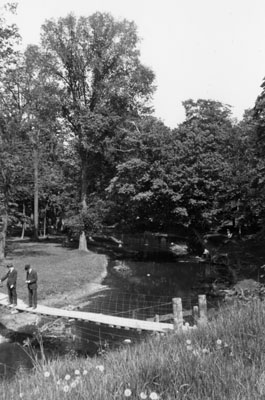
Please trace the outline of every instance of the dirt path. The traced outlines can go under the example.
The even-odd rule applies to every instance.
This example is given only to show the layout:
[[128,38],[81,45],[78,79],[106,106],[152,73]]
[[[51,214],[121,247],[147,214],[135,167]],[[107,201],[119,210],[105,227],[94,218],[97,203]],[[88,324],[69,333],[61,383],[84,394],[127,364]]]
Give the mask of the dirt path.
[[[17,270],[18,274],[17,289],[18,297],[27,302],[27,288],[25,282],[25,273],[24,268],[25,264],[31,264],[38,274],[38,301],[40,304],[51,305],[59,307],[75,307],[83,305],[88,294],[90,294],[100,290],[105,287],[101,283],[107,272],[107,260],[106,256],[97,254],[92,252],[83,252],[63,247],[60,243],[39,242],[35,243],[28,240],[23,241],[17,240],[13,240],[9,245],[10,252],[5,262],[12,262]],[[9,309],[5,311],[1,310],[0,321],[1,327],[10,330],[19,330],[28,325],[38,324],[40,321],[40,317],[30,314],[22,313],[11,315]],[[6,271],[5,265],[0,265],[0,276],[4,275]],[[5,285],[0,291],[6,293]]]

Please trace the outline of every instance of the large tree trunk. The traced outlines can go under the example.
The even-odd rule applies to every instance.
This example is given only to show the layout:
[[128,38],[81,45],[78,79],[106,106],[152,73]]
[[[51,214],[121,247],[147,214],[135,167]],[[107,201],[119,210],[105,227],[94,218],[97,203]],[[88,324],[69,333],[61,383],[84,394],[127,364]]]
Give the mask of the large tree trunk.
[[7,213],[8,212],[4,211],[1,216],[0,219],[0,262],[4,260],[5,258],[6,239],[7,225]]
[[33,153],[34,171],[34,239],[38,239],[39,236],[38,231],[39,222],[38,221],[38,212],[39,214],[38,207],[38,197],[39,193],[38,182],[38,167],[39,161],[38,154],[38,150],[35,146]]
[[[23,220],[22,225],[21,239],[24,239],[25,231],[26,227],[26,223],[25,220]],[[23,202],[23,215],[26,216],[25,205]]]
[[87,157],[88,156],[84,155],[82,157],[81,169],[82,167],[81,174],[81,200],[82,210],[86,210],[87,206],[87,200],[88,182],[88,164]]
[[[82,168],[81,175],[81,201],[82,211],[86,212],[87,208],[87,200],[88,180],[88,167],[87,156],[86,154],[82,154],[81,159],[82,159],[82,163],[81,168]],[[87,243],[86,236],[84,231],[82,231],[82,232],[79,239],[79,250],[86,251],[88,251],[87,247]]]

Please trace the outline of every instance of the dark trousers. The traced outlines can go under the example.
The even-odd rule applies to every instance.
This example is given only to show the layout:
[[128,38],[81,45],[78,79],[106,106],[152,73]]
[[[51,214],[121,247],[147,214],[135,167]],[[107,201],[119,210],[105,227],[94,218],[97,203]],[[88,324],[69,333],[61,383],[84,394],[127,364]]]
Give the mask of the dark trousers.
[[7,284],[8,295],[9,299],[9,303],[12,304],[17,305],[17,297],[16,286],[12,286],[14,287],[12,288],[11,289],[9,284]]
[[32,307],[32,306],[37,307],[37,288],[32,288],[28,287],[28,294],[29,306]]

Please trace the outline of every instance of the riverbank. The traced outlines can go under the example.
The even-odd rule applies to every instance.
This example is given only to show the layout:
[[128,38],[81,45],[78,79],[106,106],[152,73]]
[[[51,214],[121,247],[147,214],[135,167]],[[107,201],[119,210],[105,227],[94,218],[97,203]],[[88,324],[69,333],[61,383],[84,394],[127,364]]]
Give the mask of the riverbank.
[[189,400],[262,400],[265,396],[265,367],[264,348],[265,310],[263,302],[258,299],[254,299],[246,304],[238,303],[221,309],[217,317],[210,324],[185,333],[150,336],[136,345],[125,344],[118,350],[106,353],[104,357],[86,358],[67,357],[48,361],[43,360],[36,363],[31,373],[21,371],[10,381],[0,382],[1,400],[21,398],[35,400],[52,400],[71,399],[75,400],[89,398],[96,400],[109,399],[121,400],[127,398],[132,399]]
[[[75,307],[82,306],[88,294],[94,293],[102,288],[101,282],[107,273],[107,260],[106,256],[97,254],[90,251],[86,252],[64,247],[59,243],[47,242],[42,241],[38,242],[33,242],[27,240],[13,240],[8,243],[9,247],[9,253],[5,263],[9,262],[13,263],[18,272],[17,289],[18,297],[27,303],[27,288],[25,282],[25,272],[24,268],[25,264],[31,264],[38,274],[38,300],[40,304],[51,305],[58,307]],[[23,326],[37,324],[40,322],[39,317],[30,314],[22,313],[12,315],[8,309],[0,314],[0,323],[5,329],[12,330],[21,330]],[[6,269],[3,264],[0,268],[1,277],[6,273]],[[1,291],[6,293],[5,285]]]

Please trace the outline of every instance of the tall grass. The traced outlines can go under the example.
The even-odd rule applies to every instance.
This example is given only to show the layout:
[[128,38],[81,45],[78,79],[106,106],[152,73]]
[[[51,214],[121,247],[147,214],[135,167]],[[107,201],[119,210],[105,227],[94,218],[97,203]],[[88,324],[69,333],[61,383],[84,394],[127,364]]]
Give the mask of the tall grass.
[[35,367],[31,373],[19,372],[13,380],[0,382],[1,400],[9,400],[22,398],[28,400],[79,399],[103,400],[120,399],[136,399],[197,400],[248,400],[265,399],[265,311],[263,302],[256,299],[244,305],[238,304],[221,310],[217,319],[205,326],[184,334],[154,335],[136,345],[124,345],[120,350],[107,353],[103,357],[90,359],[86,358],[67,358],[48,361],[35,362]]

